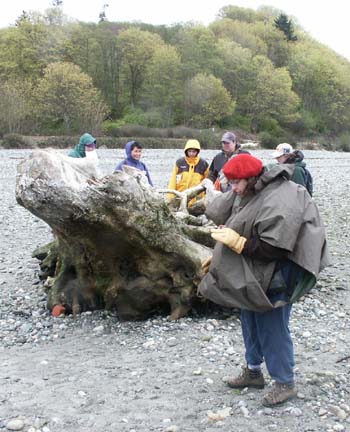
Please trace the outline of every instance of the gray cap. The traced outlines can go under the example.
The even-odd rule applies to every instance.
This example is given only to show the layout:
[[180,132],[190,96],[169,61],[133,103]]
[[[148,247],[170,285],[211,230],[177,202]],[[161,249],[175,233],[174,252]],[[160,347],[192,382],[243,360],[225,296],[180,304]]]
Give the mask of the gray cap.
[[221,140],[221,142],[226,141],[230,141],[235,142],[236,140],[236,135],[232,132],[225,132],[222,137]]

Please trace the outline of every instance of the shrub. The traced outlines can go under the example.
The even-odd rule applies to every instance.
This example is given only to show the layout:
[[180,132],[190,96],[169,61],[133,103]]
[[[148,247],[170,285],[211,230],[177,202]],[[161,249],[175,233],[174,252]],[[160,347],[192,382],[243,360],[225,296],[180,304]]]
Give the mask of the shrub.
[[346,152],[350,152],[350,133],[342,133],[344,134],[340,135],[336,141],[336,150],[340,150]]
[[12,134],[8,134],[4,135],[2,142],[2,147],[6,149],[18,149],[29,148],[33,148],[35,147],[35,143],[30,138],[22,136],[23,135],[13,133]]
[[268,149],[272,149],[276,147],[279,143],[279,139],[278,138],[273,136],[268,132],[264,131],[265,132],[260,132],[258,135],[258,139],[260,143],[261,147]]
[[270,118],[265,118],[260,121],[258,127],[260,131],[268,132],[271,136],[275,137],[279,137],[283,134],[283,130],[276,119]]

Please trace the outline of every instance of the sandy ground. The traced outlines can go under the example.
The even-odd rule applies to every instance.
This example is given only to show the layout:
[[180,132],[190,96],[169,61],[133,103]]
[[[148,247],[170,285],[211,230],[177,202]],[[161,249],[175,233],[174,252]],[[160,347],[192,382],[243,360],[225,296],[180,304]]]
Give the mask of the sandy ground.
[[[44,244],[51,239],[50,228],[15,202],[15,184],[16,166],[30,151],[10,151],[0,150],[1,221],[0,254],[0,430],[92,432],[205,431],[350,431],[350,359],[340,360],[350,354],[350,290],[349,227],[350,209],[349,198],[350,154],[305,151],[308,166],[314,177],[316,201],[326,224],[333,265],[322,273],[316,289],[293,309],[291,328],[295,343],[298,398],[275,409],[262,408],[261,399],[265,391],[233,391],[226,387],[222,377],[239,372],[243,361],[243,350],[238,313],[205,317],[196,315],[173,322],[158,316],[143,322],[120,322],[115,314],[101,311],[84,314],[77,318],[52,318],[45,307],[45,294],[37,278],[38,264],[30,255],[36,246]],[[145,150],[144,159],[150,170],[156,187],[165,187],[174,161],[182,152],[177,150]],[[103,171],[107,175],[123,156],[123,150],[98,150]],[[216,151],[203,151],[202,155],[210,161]],[[268,152],[255,151],[253,153],[267,160]]]

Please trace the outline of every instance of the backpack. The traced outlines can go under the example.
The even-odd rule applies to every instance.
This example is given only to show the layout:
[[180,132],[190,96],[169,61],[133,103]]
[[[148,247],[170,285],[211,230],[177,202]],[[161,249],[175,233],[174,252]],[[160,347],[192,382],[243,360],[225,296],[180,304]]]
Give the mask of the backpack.
[[311,197],[313,194],[313,180],[312,176],[310,172],[307,168],[302,168],[304,169],[305,187],[308,191]]

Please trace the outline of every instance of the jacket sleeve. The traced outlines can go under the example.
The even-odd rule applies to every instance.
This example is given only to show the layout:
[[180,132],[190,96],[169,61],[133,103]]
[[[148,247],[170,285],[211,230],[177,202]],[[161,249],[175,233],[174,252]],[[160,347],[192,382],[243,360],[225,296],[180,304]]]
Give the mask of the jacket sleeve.
[[149,183],[152,187],[154,186],[152,181],[150,175],[149,171],[146,165],[144,163],[144,166],[147,178]]
[[263,241],[256,237],[252,237],[246,241],[244,248],[242,252],[243,254],[256,259],[269,262],[272,261],[278,261],[283,260],[288,258],[289,251],[278,247],[273,246]]
[[[168,185],[168,189],[175,190],[176,190],[176,177],[178,172],[178,168],[176,164],[175,163]],[[167,199],[170,200],[174,198],[174,194],[167,194]]]
[[292,181],[305,187],[306,185],[305,177],[303,168],[299,167],[300,166],[295,166],[294,172],[292,177],[291,179]]
[[121,162],[117,164],[116,169],[115,167],[114,172],[117,171],[122,171],[122,167],[124,164],[125,160],[121,161]]
[[215,169],[216,161],[217,156],[215,156],[212,161],[209,167],[208,176],[206,177],[210,180],[211,180],[214,184],[218,176],[218,171]]

